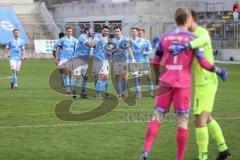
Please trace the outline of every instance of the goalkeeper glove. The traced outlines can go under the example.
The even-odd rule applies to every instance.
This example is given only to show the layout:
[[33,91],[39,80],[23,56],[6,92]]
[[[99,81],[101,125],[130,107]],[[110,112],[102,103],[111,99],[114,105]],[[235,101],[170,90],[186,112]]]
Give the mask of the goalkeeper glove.
[[225,68],[222,67],[220,68],[216,66],[212,66],[211,71],[214,72],[224,81],[227,79],[228,73]]
[[169,49],[169,53],[174,56],[177,55],[181,54],[182,52],[191,48],[190,44],[188,43],[180,44],[177,42],[173,42],[169,48],[167,49]]

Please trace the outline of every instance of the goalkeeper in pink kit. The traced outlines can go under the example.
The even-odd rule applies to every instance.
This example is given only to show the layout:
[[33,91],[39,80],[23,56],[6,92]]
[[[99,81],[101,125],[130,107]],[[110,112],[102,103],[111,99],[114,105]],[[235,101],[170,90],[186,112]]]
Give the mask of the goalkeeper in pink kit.
[[177,149],[176,160],[184,160],[188,137],[188,117],[190,109],[191,91],[191,69],[192,63],[194,56],[198,58],[199,65],[209,71],[214,72],[218,75],[224,80],[226,79],[227,73],[224,68],[219,68],[215,66],[208,62],[204,56],[203,49],[187,50],[181,54],[176,56],[172,56],[169,52],[169,46],[173,43],[177,42],[181,44],[192,41],[196,37],[188,31],[188,25],[191,20],[191,11],[186,8],[178,8],[175,14],[175,20],[177,24],[177,28],[170,31],[162,36],[160,40],[158,48],[155,57],[151,60],[155,67],[155,69],[159,69],[160,63],[163,69],[159,78],[159,85],[158,92],[155,99],[155,106],[153,115],[152,119],[149,123],[147,129],[145,138],[143,151],[140,157],[140,160],[148,160],[152,144],[154,140],[157,136],[160,125],[163,120],[165,115],[169,110],[172,102],[174,107],[174,111],[176,115],[177,127],[176,139]]

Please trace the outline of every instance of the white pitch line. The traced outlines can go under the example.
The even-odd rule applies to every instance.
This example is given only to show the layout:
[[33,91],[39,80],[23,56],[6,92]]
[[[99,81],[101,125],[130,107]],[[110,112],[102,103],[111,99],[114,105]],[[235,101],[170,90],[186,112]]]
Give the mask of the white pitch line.
[[[0,115],[0,118],[8,117],[12,117],[27,116],[32,116],[45,115],[54,114],[55,116],[55,112],[43,112],[41,113],[28,113],[18,114],[14,115],[16,114],[12,114],[6,115],[7,114],[3,115]],[[114,110],[111,112],[121,112],[136,111],[152,111],[152,109],[133,109],[125,110],[121,109],[123,110],[119,109],[121,110]],[[71,113],[76,114],[73,112],[71,111]],[[86,111],[82,111],[79,113],[84,112]]]
[[4,80],[11,79],[13,77],[11,76],[2,76],[4,77],[0,77],[0,80]]
[[1,126],[0,129],[8,129],[23,128],[40,128],[53,127],[57,127],[72,126],[90,125],[98,125],[113,124],[118,124],[133,123],[145,123],[148,121],[120,121],[116,122],[82,122],[74,124],[58,124],[46,125],[48,124],[44,125],[45,124],[41,125],[29,125],[13,126]]
[[[8,129],[25,128],[39,128],[54,127],[58,127],[73,126],[90,125],[103,125],[120,124],[131,124],[142,123],[146,123],[150,121],[119,121],[117,122],[81,122],[74,124],[51,124],[53,125],[49,124],[35,125],[28,125],[12,126],[1,126],[0,129]],[[234,117],[232,118],[215,118],[218,120],[240,120],[240,117]],[[166,122],[169,122],[167,123],[172,122],[176,122],[173,120],[171,120]],[[192,122],[191,120],[190,122]],[[165,121],[164,123],[166,123]]]

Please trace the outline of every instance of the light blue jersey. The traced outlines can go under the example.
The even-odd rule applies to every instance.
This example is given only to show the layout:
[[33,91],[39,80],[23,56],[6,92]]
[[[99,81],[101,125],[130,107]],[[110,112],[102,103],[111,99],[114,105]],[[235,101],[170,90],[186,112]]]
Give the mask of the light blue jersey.
[[[126,62],[128,59],[128,53],[127,49],[125,50],[119,48],[119,51],[114,53],[113,53],[112,57],[112,61],[115,62]],[[120,39],[116,38],[114,38],[113,37],[112,42],[115,43],[118,47],[119,45],[123,39],[124,40],[130,41],[129,40],[129,39],[125,37],[121,37]]]
[[22,58],[22,51],[25,47],[23,42],[19,37],[18,40],[14,40],[14,39],[8,42],[6,46],[6,48],[10,50],[10,55],[9,59],[12,60],[21,60]]
[[59,58],[60,60],[65,59],[69,60],[70,59],[72,58],[75,52],[77,45],[78,41],[77,39],[73,37],[67,38],[67,36],[66,36],[62,38],[58,41],[57,45],[61,48],[61,54]]
[[87,59],[89,58],[91,50],[91,47],[87,46],[86,43],[90,42],[94,42],[94,38],[90,37],[89,37],[85,34],[81,34],[79,38],[78,43],[75,54],[74,53],[74,57],[81,57]]
[[94,49],[93,54],[93,58],[101,61],[105,61],[108,60],[109,55],[108,53],[104,51],[104,47],[108,42],[108,41],[107,37],[98,36],[100,35],[98,33],[97,37],[93,38],[96,40],[100,40],[97,44],[95,48]]
[[[134,55],[134,57],[137,63],[141,63],[142,62],[143,54],[143,50],[145,42],[145,39],[137,37],[136,39],[132,41],[131,48]],[[132,62],[130,55],[129,57],[129,62]]]
[[[58,42],[59,44],[60,39],[54,44],[53,49],[53,51],[56,52],[58,47]],[[61,56],[62,49],[60,48],[58,55],[58,57],[62,57]]]
[[149,63],[150,61],[149,60],[151,53],[152,55],[152,49],[153,51],[151,43],[149,40],[145,39],[144,38],[145,41],[143,49],[144,52],[148,52],[148,54],[143,54],[143,60],[142,58],[143,63]]

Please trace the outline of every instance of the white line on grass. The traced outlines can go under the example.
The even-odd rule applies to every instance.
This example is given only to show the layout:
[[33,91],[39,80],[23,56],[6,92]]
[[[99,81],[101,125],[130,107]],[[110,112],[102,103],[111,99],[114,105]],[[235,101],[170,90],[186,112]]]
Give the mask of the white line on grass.
[[11,76],[2,76],[4,77],[0,77],[0,80],[4,80],[11,79],[13,77]]
[[[19,114],[15,114],[1,115],[0,113],[0,118],[8,117],[12,117],[27,116],[31,116],[46,115],[54,114],[55,116],[55,113],[53,112],[43,112],[41,113],[27,113]],[[118,109],[112,111],[115,112],[126,112],[130,111],[128,112],[135,111],[151,111],[154,109],[129,109],[125,108],[128,110]],[[74,114],[75,111],[72,111],[74,112],[70,112]],[[84,112],[86,111],[82,111],[80,112]]]
[[[25,128],[39,128],[54,127],[58,127],[73,126],[90,125],[103,125],[120,124],[131,124],[142,123],[146,123],[149,121],[118,121],[114,122],[82,122],[71,124],[50,124],[34,125],[28,125],[12,126],[1,126],[0,129],[8,129]],[[240,117],[228,117],[226,118],[215,118],[218,120],[240,120]],[[168,124],[170,122],[176,122],[173,120],[169,121],[168,120]],[[191,120],[190,122],[192,122]]]

